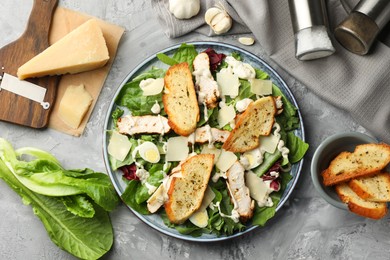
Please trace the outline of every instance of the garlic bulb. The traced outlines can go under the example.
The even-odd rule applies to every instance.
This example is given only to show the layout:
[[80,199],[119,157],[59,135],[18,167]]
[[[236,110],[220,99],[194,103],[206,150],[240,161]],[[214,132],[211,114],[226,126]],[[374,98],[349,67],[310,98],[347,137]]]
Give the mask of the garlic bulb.
[[169,0],[169,11],[178,19],[188,19],[198,14],[198,13],[200,9],[200,0]]
[[220,4],[208,9],[205,14],[205,20],[207,24],[211,27],[216,34],[221,34],[225,33],[230,30],[230,29],[232,25],[232,20],[230,16],[226,11],[222,4]]

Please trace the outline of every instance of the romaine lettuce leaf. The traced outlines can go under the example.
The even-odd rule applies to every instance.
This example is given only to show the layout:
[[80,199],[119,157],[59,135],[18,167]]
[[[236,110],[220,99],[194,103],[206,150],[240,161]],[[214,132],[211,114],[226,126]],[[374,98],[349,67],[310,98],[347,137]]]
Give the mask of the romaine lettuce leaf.
[[197,55],[198,53],[194,45],[183,43],[174,54],[173,57],[173,59],[179,63],[186,62],[187,62],[191,71],[193,70],[193,61]]
[[[73,170],[67,170],[62,168],[58,161],[53,159],[47,152],[36,149],[29,150],[29,148],[20,149],[15,153],[11,144],[4,139],[0,138],[0,158],[8,168],[20,182],[29,189],[40,194],[50,196],[67,196],[81,194],[86,194],[96,203],[106,210],[109,211],[113,210],[119,202],[118,198],[109,178],[106,174],[95,172],[91,169]],[[23,158],[26,155],[34,155],[35,158],[29,161],[24,161]]]
[[69,211],[75,215],[86,218],[91,218],[94,216],[95,212],[93,205],[85,196],[81,195],[72,195],[74,196],[70,196],[60,197],[60,198],[64,204],[68,211]]
[[35,193],[27,188],[15,178],[14,174],[8,169],[3,160],[0,160],[0,176],[22,199],[24,204],[32,206],[34,214],[39,217],[46,229],[51,239],[56,245],[77,257],[83,259],[97,259],[103,256],[111,247],[113,243],[113,232],[108,213],[96,204],[92,205],[95,211],[93,218],[85,218],[72,214],[64,205],[60,198],[46,196]]
[[178,62],[174,59],[163,53],[158,53],[156,56],[160,61],[170,66],[172,66],[178,64]]
[[307,151],[310,145],[304,142],[292,132],[288,132],[287,135],[287,144],[290,150],[289,155],[289,159],[291,163],[295,163],[301,160]]
[[149,215],[150,213],[148,209],[147,208],[146,202],[141,203],[137,203],[135,194],[137,194],[137,192],[142,186],[141,182],[139,181],[133,180],[128,183],[128,184],[124,192],[121,196],[122,200],[134,210],[139,213],[145,215]]
[[125,84],[121,90],[116,98],[115,103],[120,106],[126,107],[131,111],[133,116],[137,116],[148,115],[152,114],[151,109],[155,104],[156,100],[160,106],[163,115],[164,113],[162,99],[162,93],[156,95],[150,96],[144,96],[142,90],[139,86],[140,82],[145,79],[152,78],[159,78],[164,77],[165,71],[161,69],[157,68],[153,68],[146,72],[139,75],[131,81]]

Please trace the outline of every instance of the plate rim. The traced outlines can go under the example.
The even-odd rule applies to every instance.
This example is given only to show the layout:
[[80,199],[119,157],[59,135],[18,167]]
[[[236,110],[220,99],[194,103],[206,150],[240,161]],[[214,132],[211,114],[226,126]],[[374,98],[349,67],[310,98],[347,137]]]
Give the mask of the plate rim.
[[[103,140],[102,147],[105,167],[112,183],[120,198],[122,193],[118,185],[114,179],[109,160],[107,149],[107,132],[116,99],[124,85],[145,65],[154,59],[158,53],[165,53],[179,48],[183,43],[178,43],[154,53],[144,60],[131,70],[121,82],[115,92],[107,110],[103,127]],[[295,97],[286,83],[275,69],[270,66],[266,61],[251,52],[231,44],[212,41],[190,41],[184,43],[189,45],[194,45],[195,47],[205,45],[209,47],[216,46],[240,52],[259,62],[261,65],[266,67],[273,74],[273,78],[277,78],[283,85],[283,95],[287,91],[289,100],[297,108],[297,112],[300,122],[300,138],[305,142],[305,132],[303,120],[300,110]],[[192,237],[192,236],[176,233],[169,232],[172,228],[163,229],[147,220],[143,215],[137,212],[124,202],[123,202],[127,208],[143,222],[152,228],[166,235],[187,241],[198,242],[215,242],[232,239],[248,233],[255,229],[259,228],[262,226],[253,225],[241,231],[229,236],[224,235],[211,238]],[[298,163],[296,176],[288,183],[289,189],[285,191],[275,210],[275,215],[276,215],[289,198],[297,183],[301,174],[304,161],[303,157]]]

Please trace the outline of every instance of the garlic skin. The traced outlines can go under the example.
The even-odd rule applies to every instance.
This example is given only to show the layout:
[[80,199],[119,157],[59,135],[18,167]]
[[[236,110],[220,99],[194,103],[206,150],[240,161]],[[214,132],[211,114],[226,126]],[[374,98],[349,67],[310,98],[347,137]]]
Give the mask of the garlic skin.
[[200,0],[169,0],[169,11],[178,19],[188,19],[198,14],[200,10]]
[[216,34],[221,34],[225,33],[229,31],[232,25],[232,19],[225,9],[222,5],[218,5],[210,8],[206,11],[205,16],[205,21],[213,30]]

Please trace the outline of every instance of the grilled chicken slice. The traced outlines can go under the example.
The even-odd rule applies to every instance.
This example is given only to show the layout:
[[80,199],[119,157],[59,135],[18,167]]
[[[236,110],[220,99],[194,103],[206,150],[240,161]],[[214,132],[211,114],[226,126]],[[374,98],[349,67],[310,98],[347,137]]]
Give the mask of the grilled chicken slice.
[[210,69],[210,65],[209,56],[205,53],[199,53],[195,58],[193,62],[194,71],[193,74],[195,76],[196,82],[195,84],[196,86],[198,97],[198,103],[206,105],[209,110],[217,106],[220,95],[217,82],[214,79],[211,73]]
[[144,115],[146,116],[136,116],[126,115],[126,116],[119,118],[117,122],[118,131],[122,134],[134,135],[135,134],[149,133],[160,134],[162,135],[170,131],[171,128],[168,124],[168,119],[164,117],[160,116]]
[[215,128],[211,128],[211,127],[207,125],[196,129],[194,133],[189,136],[188,141],[189,143],[193,144],[194,142],[197,143],[204,143],[208,142],[211,144],[215,142],[225,142],[225,141],[228,137],[230,133],[229,131],[222,130]]
[[243,166],[242,166],[240,162],[236,161],[229,169],[226,174],[227,178],[227,184],[234,207],[238,212],[240,216],[240,219],[243,223],[252,218],[255,204],[254,200],[251,199],[250,194],[249,188],[245,184],[245,175],[244,177],[245,170]]

